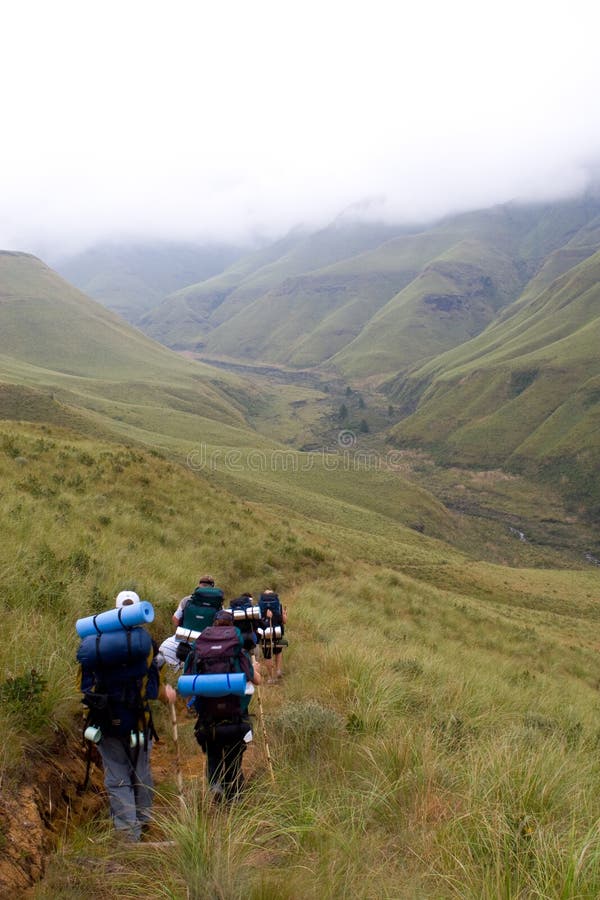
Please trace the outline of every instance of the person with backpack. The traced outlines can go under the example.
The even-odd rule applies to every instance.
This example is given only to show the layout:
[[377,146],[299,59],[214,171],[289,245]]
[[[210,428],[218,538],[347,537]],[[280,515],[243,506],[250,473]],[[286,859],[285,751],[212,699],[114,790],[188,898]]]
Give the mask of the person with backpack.
[[[80,686],[84,696],[82,701],[88,708],[85,737],[95,744],[102,758],[105,785],[109,798],[111,818],[116,831],[127,841],[138,842],[151,822],[153,783],[150,764],[152,740],[156,735],[153,725],[149,701],[158,699],[171,705],[176,699],[176,692],[172,686],[162,683],[162,675],[157,656],[157,648],[149,633],[141,626],[123,628],[109,634],[99,633],[82,638],[77,654],[81,667]],[[124,590],[117,595],[115,605],[117,611],[142,602],[135,591]]]
[[238,627],[242,635],[244,643],[244,648],[252,655],[258,643],[257,628],[266,625],[263,619],[254,613],[259,611],[255,607],[253,598],[251,592],[243,592],[241,595],[230,602],[230,609],[233,613],[235,626]]
[[[170,635],[162,641],[158,649],[158,654],[157,659],[159,664],[166,663],[175,675],[182,671],[185,658],[182,661],[181,656],[177,654],[183,642],[178,642],[175,635]],[[189,644],[184,645],[189,648]]]
[[198,585],[191,594],[181,600],[172,618],[173,623],[176,629],[183,629],[189,632],[200,632],[206,627],[212,625],[216,612],[223,607],[224,596],[223,591],[215,586],[214,578],[210,575],[205,575],[200,577]]
[[268,675],[267,683],[273,684],[283,677],[283,665],[284,627],[287,623],[287,611],[282,605],[277,593],[267,588],[260,595],[259,604],[261,616],[266,623],[265,627],[260,630],[262,656],[266,663]]
[[[252,729],[248,709],[253,690],[247,687],[244,695],[230,693],[218,696],[197,694],[194,703],[197,714],[195,733],[196,740],[207,757],[207,776],[210,792],[214,801],[233,800],[238,796],[243,785],[242,760],[247,744],[252,738]],[[204,629],[196,641],[185,665],[185,675],[222,675],[244,673],[247,683],[258,685],[261,681],[258,665],[253,663],[248,653],[243,647],[243,640],[240,630],[234,626],[233,614],[225,609],[216,613],[213,625]]]

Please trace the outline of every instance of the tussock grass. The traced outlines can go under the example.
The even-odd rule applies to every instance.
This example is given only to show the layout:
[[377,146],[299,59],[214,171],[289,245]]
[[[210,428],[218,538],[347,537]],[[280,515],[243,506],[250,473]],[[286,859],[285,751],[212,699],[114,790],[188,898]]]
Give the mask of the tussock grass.
[[[68,831],[37,896],[250,898],[591,897],[598,896],[599,743],[597,690],[600,668],[591,631],[597,587],[590,573],[514,570],[465,561],[448,550],[447,565],[440,565],[439,545],[422,543],[421,564],[399,569],[375,563],[369,541],[348,543],[348,535],[288,511],[284,518],[265,506],[248,503],[159,456],[34,426],[11,426],[0,457],[2,602],[5,637],[0,648],[2,754],[0,775],[4,787],[23,773],[23,759],[33,764],[54,729],[78,729],[74,620],[110,606],[118,589],[132,586],[155,605],[153,631],[158,640],[170,633],[172,609],[204,568],[213,571],[230,596],[246,588],[280,587],[290,612],[284,683],[262,691],[276,784],[269,783],[259,722],[254,727],[256,746],[244,764],[251,775],[243,803],[216,810],[208,806],[198,777],[185,776],[185,810],[181,809],[170,774],[158,785],[156,830],[170,845],[161,848],[116,846],[104,816]],[[190,729],[180,729],[183,759],[200,756]],[[170,726],[159,712],[159,730],[168,746]],[[44,682],[37,691],[31,670]]]

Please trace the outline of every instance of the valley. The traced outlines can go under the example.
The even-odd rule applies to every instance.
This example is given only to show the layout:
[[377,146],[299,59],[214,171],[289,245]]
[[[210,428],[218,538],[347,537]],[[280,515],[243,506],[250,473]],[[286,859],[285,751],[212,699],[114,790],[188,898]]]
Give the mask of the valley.
[[[544,207],[503,207],[454,217],[424,229],[340,223],[315,234],[298,233],[222,264],[222,269],[155,302],[143,289],[135,298],[137,327],[95,302],[30,254],[0,252],[0,480],[5,638],[2,644],[0,798],[0,890],[43,900],[56,897],[307,897],[407,898],[596,897],[600,893],[598,740],[600,541],[597,509],[598,201],[587,197]],[[156,610],[151,634],[159,641],[171,632],[173,609],[205,568],[214,572],[227,597],[272,586],[285,598],[289,614],[285,680],[263,688],[265,732],[256,727],[243,801],[215,810],[203,788],[202,758],[180,705],[183,798],[176,788],[174,748],[166,711],[158,710],[156,846],[116,847],[97,771],[88,803],[76,795],[85,760],[77,688],[75,619],[113,607],[116,591],[134,589]],[[31,829],[18,831],[13,810],[26,802]],[[188,249],[177,251],[172,276],[179,278]],[[265,733],[274,761],[274,786],[266,762]],[[90,255],[82,262],[81,277],[91,278]]]
[[[261,433],[307,454],[340,453],[340,465],[360,476],[367,468],[397,474],[431,493],[453,514],[470,523],[463,531],[457,529],[449,539],[462,549],[508,565],[595,565],[593,559],[600,554],[600,535],[594,523],[550,485],[543,485],[526,476],[472,467],[441,466],[432,454],[420,449],[396,449],[389,441],[389,433],[396,425],[398,410],[391,406],[388,395],[366,383],[362,390],[352,387],[342,378],[320,369],[300,370],[281,366],[226,362],[197,355],[200,361],[244,377],[261,399],[249,413],[249,422]],[[341,406],[346,407],[347,415],[340,419]],[[367,423],[368,430],[361,431],[361,422]],[[423,524],[416,521],[411,525],[417,529]]]

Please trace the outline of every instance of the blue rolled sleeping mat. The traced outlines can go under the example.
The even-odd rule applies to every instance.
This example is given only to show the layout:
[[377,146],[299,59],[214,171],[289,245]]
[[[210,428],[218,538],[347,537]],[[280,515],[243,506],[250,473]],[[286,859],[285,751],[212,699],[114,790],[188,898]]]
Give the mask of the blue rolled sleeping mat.
[[246,675],[242,673],[223,673],[224,674],[201,675],[184,675],[179,677],[177,689],[182,696],[189,696],[220,697],[228,695],[244,696],[246,689]]
[[146,601],[125,606],[118,609],[114,608],[96,615],[78,619],[75,627],[79,637],[84,638],[90,635],[96,635],[100,633],[118,632],[120,630],[151,623],[154,619],[154,610],[152,604]]

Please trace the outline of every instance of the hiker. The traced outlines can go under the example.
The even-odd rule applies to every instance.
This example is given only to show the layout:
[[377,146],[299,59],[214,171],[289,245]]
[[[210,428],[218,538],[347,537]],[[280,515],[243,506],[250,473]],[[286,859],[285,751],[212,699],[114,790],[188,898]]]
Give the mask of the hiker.
[[185,629],[191,632],[199,632],[212,623],[216,612],[223,607],[224,596],[222,591],[215,586],[214,578],[210,575],[202,575],[198,581],[198,585],[192,593],[181,600],[172,618],[173,623],[176,629]]
[[[108,634],[92,635],[82,640],[77,656],[81,666],[81,689],[84,694],[83,702],[88,708],[86,737],[95,743],[102,759],[105,785],[109,796],[110,812],[114,827],[124,840],[137,842],[148,828],[151,818],[153,783],[150,766],[152,738],[156,737],[148,701],[158,699],[165,703],[175,703],[177,693],[172,686],[162,683],[162,673],[157,660],[156,645],[144,627],[136,626]],[[126,590],[117,595],[114,607],[118,610],[141,602],[137,592]]]
[[159,665],[166,663],[175,674],[179,674],[182,670],[185,657],[181,658],[182,654],[178,655],[178,650],[182,645],[186,647],[189,653],[190,645],[183,642],[177,641],[176,635],[171,635],[163,640],[158,649],[157,661]]
[[[284,627],[287,623],[287,610],[283,607],[279,598],[275,591],[267,589],[261,593],[259,603],[262,618],[266,623],[266,627],[260,629],[262,656],[266,663],[268,675],[267,684],[273,684],[283,677],[283,663]],[[279,627],[280,633],[278,637],[276,631]]]
[[[247,688],[244,696],[231,694],[223,696],[195,696],[195,706],[198,716],[195,728],[196,740],[207,757],[207,776],[210,792],[214,801],[237,799],[243,784],[242,759],[247,743],[253,738],[248,710],[253,688]],[[253,664],[248,652],[243,649],[243,639],[239,629],[235,627],[232,613],[225,609],[216,613],[213,625],[205,629],[196,641],[185,665],[186,674],[216,675],[226,673],[243,673],[250,684],[259,685],[261,680],[257,664]]]
[[261,626],[264,628],[266,624],[259,616],[255,616],[252,612],[256,609],[251,592],[243,592],[241,595],[230,602],[230,608],[234,615],[234,625],[239,628],[242,635],[244,643],[244,649],[253,654],[258,643],[257,628]]

